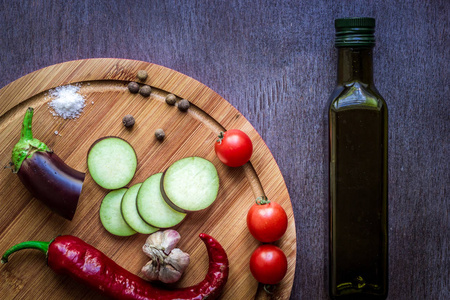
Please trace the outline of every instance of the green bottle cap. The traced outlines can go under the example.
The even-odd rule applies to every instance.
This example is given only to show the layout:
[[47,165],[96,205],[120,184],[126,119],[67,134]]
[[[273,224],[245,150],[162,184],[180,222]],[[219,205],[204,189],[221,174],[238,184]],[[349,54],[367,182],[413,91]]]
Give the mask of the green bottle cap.
[[335,44],[336,47],[373,47],[375,44],[375,38],[374,34],[375,30],[375,18],[370,18],[362,17],[360,18],[344,18],[335,20],[336,35]]

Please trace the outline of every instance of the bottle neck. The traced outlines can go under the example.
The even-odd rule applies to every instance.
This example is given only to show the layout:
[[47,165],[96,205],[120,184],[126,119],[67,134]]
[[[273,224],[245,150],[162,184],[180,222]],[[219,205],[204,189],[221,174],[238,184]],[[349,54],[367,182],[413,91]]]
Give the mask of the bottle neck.
[[373,84],[373,64],[372,47],[340,47],[338,51],[338,84],[343,85],[356,81],[359,81],[366,84],[371,85]]

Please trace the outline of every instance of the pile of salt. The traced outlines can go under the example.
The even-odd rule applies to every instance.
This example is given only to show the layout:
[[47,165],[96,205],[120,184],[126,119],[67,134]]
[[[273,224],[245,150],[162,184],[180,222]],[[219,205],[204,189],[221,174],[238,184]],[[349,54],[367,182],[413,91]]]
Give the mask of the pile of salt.
[[59,116],[65,119],[71,119],[76,118],[80,115],[83,110],[85,106],[85,100],[83,96],[79,94],[80,87],[73,85],[67,85],[58,87],[49,91],[49,95],[54,99],[48,104],[54,111],[51,113],[55,116]]

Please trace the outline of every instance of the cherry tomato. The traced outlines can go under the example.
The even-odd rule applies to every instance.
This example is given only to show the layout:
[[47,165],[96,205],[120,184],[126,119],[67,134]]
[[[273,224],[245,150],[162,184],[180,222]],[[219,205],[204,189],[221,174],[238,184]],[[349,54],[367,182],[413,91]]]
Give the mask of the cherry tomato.
[[251,140],[247,134],[240,130],[236,129],[232,129],[225,132],[221,132],[218,139],[215,144],[215,150],[216,154],[221,162],[228,166],[233,167],[238,167],[243,165],[248,162],[252,154],[253,150],[253,146]]
[[256,204],[253,205],[248,212],[247,217],[247,225],[249,230],[253,237],[261,242],[266,243],[274,242],[281,238],[286,231],[288,223],[287,215],[284,209],[277,202],[271,202],[265,197],[261,197],[256,200]]
[[253,276],[258,282],[265,284],[277,284],[283,279],[286,274],[287,270],[287,259],[283,251],[279,248],[271,244],[264,244],[257,248],[253,253],[250,259],[250,269]]

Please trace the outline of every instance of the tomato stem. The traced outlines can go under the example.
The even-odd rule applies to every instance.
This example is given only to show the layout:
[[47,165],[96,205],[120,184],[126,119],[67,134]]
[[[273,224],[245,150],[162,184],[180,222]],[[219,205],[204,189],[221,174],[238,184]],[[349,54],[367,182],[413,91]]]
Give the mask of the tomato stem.
[[274,293],[275,287],[274,285],[266,284],[264,284],[264,290],[267,294],[271,294],[270,295]]
[[269,204],[270,202],[270,200],[265,196],[261,196],[255,199],[256,203],[256,204],[261,205]]
[[224,132],[221,131],[218,136],[218,138],[217,143],[221,144],[224,137]]

